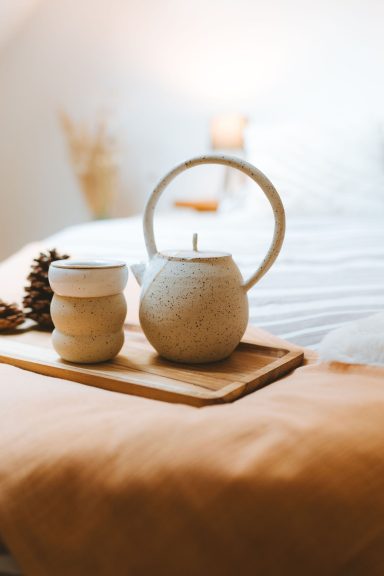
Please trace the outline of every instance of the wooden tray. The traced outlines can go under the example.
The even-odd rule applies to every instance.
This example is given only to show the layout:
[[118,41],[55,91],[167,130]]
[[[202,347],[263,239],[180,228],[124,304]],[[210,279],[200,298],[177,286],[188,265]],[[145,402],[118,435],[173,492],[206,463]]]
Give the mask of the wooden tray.
[[210,364],[190,365],[172,363],[159,357],[147,341],[138,327],[130,327],[126,332],[125,344],[120,354],[111,361],[100,364],[86,365],[68,363],[59,358],[51,346],[49,333],[31,331],[16,335],[0,336],[0,361],[41,374],[65,379],[113,391],[141,396],[154,399],[200,406],[233,401],[272,382],[301,364],[303,360],[303,353],[282,348],[263,346],[243,340],[229,359]]

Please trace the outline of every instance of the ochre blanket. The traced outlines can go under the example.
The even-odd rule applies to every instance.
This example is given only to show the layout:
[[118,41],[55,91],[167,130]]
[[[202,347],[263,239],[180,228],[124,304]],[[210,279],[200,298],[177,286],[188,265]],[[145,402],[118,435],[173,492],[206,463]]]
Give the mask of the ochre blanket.
[[384,369],[340,365],[306,365],[285,378],[230,405],[199,409],[112,393],[61,380],[44,377],[0,364],[0,538],[7,544],[27,576],[136,576],[322,575],[383,575],[384,569]]

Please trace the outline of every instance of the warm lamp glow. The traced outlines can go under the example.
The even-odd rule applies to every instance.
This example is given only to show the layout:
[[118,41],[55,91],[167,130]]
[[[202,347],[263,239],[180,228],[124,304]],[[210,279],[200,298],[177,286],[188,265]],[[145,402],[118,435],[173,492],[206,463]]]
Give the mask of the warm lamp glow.
[[221,116],[214,117],[211,122],[211,140],[212,148],[222,150],[224,149],[237,150],[244,148],[244,129],[246,122],[245,116],[239,115],[219,115]]

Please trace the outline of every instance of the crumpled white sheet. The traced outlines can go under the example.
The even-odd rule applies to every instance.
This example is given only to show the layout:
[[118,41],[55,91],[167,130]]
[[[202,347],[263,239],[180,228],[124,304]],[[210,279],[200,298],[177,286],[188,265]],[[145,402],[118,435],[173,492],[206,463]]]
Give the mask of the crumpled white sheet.
[[328,333],[323,339],[319,348],[319,356],[321,361],[338,361],[351,364],[366,364],[384,366],[384,313],[380,313],[363,319],[349,323],[342,327]]

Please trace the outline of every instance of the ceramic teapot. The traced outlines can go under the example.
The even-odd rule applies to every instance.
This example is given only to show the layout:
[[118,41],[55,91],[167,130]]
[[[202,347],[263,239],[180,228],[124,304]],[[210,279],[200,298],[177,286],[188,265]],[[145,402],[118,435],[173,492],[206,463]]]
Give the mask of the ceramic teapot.
[[[275,188],[264,174],[248,162],[232,157],[220,155],[205,155],[182,163],[166,175],[155,188],[147,203],[143,218],[144,237],[149,259],[148,265],[140,264],[131,266],[132,271],[142,288],[139,315],[142,328],[148,340],[161,356],[172,361],[187,363],[204,363],[222,360],[230,355],[240,342],[248,323],[248,305],[247,292],[271,267],[278,255],[283,242],[285,230],[285,216],[283,204]],[[197,235],[194,235],[192,249],[188,251],[176,250],[158,253],[154,236],[153,225],[154,210],[163,191],[174,178],[183,171],[202,164],[221,164],[240,170],[258,184],[271,204],[275,220],[274,236],[266,256],[256,271],[248,280],[244,281],[240,271],[229,253],[212,251],[198,251]]]

